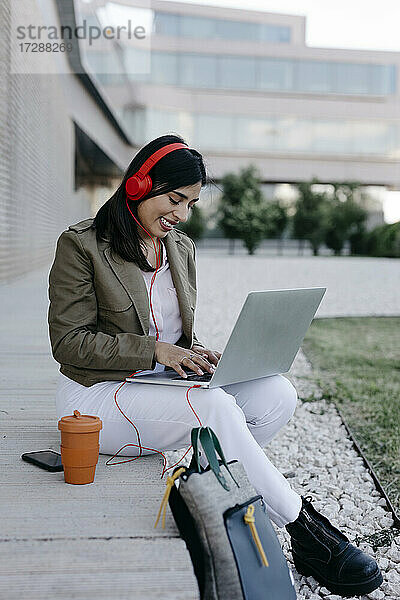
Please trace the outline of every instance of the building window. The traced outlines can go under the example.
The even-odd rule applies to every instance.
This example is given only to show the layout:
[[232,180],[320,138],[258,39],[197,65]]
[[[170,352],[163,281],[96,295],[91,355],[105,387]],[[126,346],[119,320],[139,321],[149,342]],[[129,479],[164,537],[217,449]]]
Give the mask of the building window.
[[297,61],[296,66],[296,75],[295,88],[299,90],[308,92],[325,93],[332,91],[332,64],[328,62],[310,61]]
[[179,84],[183,86],[196,87],[202,87],[213,88],[218,87],[217,68],[217,57],[213,55],[207,55],[195,54],[191,55],[187,54],[183,54],[180,56],[179,67]]
[[176,36],[180,35],[180,15],[177,14],[160,12],[156,11],[154,15],[153,29],[156,34],[172,36],[176,37]]
[[182,111],[147,109],[135,109],[129,115],[129,109],[124,115],[124,122],[133,139],[139,143],[145,143],[154,138],[164,134],[173,132],[181,134],[188,142],[205,150],[237,152],[249,151],[260,152],[278,152],[296,155],[332,155],[375,156],[392,159],[400,156],[400,124],[390,121],[372,122],[368,120],[302,118],[290,115],[263,117],[253,117],[244,115],[197,113]]
[[235,118],[235,148],[243,150],[274,151],[276,144],[276,119],[240,117]]
[[332,63],[334,89],[332,90],[339,93],[358,94],[366,94],[371,93],[369,80],[370,66],[369,64]]
[[287,26],[241,21],[220,19],[189,15],[162,12],[156,11],[154,15],[153,31],[157,34],[177,37],[181,36],[190,38],[213,39],[226,39],[242,41],[246,40],[250,41],[272,43],[290,43],[291,39],[291,28]]
[[280,90],[285,91],[293,89],[294,69],[293,61],[276,59],[258,59],[258,84],[260,89],[267,90]]
[[396,92],[396,67],[393,65],[376,65],[370,64],[370,73],[371,93],[379,95],[392,94]]
[[207,18],[186,16],[182,16],[181,22],[180,35],[184,37],[201,38],[205,38],[212,39],[217,37],[217,24],[216,20]]
[[178,83],[178,60],[179,56],[175,53],[159,52],[154,52],[152,55],[151,76],[158,84],[177,85]]
[[231,21],[217,20],[217,37],[221,39],[227,39],[241,41],[245,40],[252,41],[258,41],[259,37],[259,25],[260,24],[240,21]]
[[279,151],[291,154],[303,153],[308,154],[313,152],[312,139],[312,123],[311,119],[302,119],[296,116],[286,115],[288,116],[277,117],[276,122],[276,150]]
[[84,53],[88,69],[103,85],[117,85],[123,83],[125,80],[124,68],[115,52],[108,52],[90,50]]
[[146,50],[128,47],[124,47],[123,56],[125,68],[128,78],[135,81],[152,82],[153,80],[153,76],[152,71],[154,59],[153,53]]
[[219,87],[224,88],[254,89],[256,86],[256,78],[255,74],[256,70],[255,66],[256,62],[254,58],[221,56],[219,59],[219,75],[218,80],[220,84]]
[[260,41],[270,43],[290,43],[291,39],[291,28],[284,26],[279,26],[264,24],[260,24]]
[[199,146],[212,149],[231,148],[234,146],[234,125],[233,121],[234,117],[230,116],[203,114],[197,114],[195,117],[195,138],[196,142]]
[[[155,51],[151,53],[130,48],[125,48],[125,68],[131,78],[140,81],[191,87],[218,89],[264,90],[326,94],[385,95],[396,93],[396,67],[392,65],[341,63],[334,62],[273,58],[247,57],[235,55],[220,55],[200,53],[180,53]],[[151,56],[150,73],[140,74],[140,69]]]
[[146,118],[147,127],[144,139],[142,143],[146,143],[155,138],[168,133],[176,133],[182,136],[190,144],[193,138],[194,124],[194,115],[186,111],[168,111],[151,109],[147,109],[146,112],[147,113]]

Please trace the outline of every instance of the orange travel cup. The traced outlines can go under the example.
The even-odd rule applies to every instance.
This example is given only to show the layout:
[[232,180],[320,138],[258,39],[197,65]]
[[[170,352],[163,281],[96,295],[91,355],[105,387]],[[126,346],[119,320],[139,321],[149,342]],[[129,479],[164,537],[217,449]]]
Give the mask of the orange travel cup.
[[78,410],[74,410],[74,414],[62,417],[58,422],[58,428],[61,432],[61,456],[64,469],[64,478],[66,483],[75,484],[86,484],[94,481],[96,467],[99,455],[99,433],[102,427],[102,422],[98,416],[82,415]]

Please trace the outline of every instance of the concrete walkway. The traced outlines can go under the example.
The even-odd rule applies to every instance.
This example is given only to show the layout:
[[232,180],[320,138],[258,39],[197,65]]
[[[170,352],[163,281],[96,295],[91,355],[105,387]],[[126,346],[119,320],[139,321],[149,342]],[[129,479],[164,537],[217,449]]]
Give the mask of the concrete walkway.
[[[247,291],[326,286],[327,290],[316,317],[357,316],[400,316],[399,290],[400,286],[400,259],[356,257],[311,257],[279,257],[239,255],[230,256],[215,250],[204,250],[197,254],[198,282],[198,334],[206,335],[210,328],[210,323],[223,324],[225,332],[229,333],[244,301]],[[229,291],[223,283],[222,277],[229,277]]]
[[132,463],[113,467],[105,466],[106,456],[100,455],[94,483],[83,486],[66,485],[62,473],[50,473],[20,460],[22,452],[51,448],[59,451],[60,440],[54,404],[54,394],[59,366],[50,356],[46,325],[47,313],[47,268],[15,283],[0,287],[2,343],[0,347],[1,382],[0,403],[2,484],[0,490],[1,520],[0,543],[0,597],[9,600],[28,598],[39,600],[81,599],[130,600],[157,599],[186,600],[198,598],[198,590],[189,555],[170,514],[164,531],[160,526],[153,528],[165,487],[165,478],[161,481],[162,460],[156,456],[146,456]]

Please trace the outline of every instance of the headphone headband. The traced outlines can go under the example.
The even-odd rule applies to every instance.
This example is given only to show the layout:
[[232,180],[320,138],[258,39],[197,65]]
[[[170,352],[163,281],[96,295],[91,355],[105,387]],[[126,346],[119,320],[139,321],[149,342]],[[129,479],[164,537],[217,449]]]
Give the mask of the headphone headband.
[[173,143],[165,146],[159,149],[146,160],[136,174],[136,177],[142,179],[161,158],[173,151],[179,149],[186,149],[190,148],[185,144],[181,143]]
[[190,149],[185,143],[172,143],[161,148],[154,153],[146,160],[138,171],[126,181],[125,187],[127,196],[130,200],[137,201],[139,200],[149,193],[152,188],[152,181],[148,173],[153,166],[163,157],[173,151],[179,149]]

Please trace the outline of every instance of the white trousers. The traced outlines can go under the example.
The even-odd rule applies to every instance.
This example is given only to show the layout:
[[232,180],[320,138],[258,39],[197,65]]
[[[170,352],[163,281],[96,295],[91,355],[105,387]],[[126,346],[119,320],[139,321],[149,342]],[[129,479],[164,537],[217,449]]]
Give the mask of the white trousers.
[[[270,518],[280,528],[297,518],[301,508],[301,498],[290,486],[288,482],[268,458],[263,449],[292,416],[296,407],[297,393],[290,381],[280,374],[256,380],[210,389],[193,388],[189,392],[189,400],[204,426],[210,426],[219,438],[226,460],[237,460],[242,463],[251,482],[256,490],[265,500]],[[186,449],[191,445],[191,429],[200,425],[186,398],[187,387],[152,385],[132,382],[124,385],[117,394],[118,404],[139,430],[142,446],[162,451]],[[133,427],[118,409],[114,401],[114,393],[121,383],[109,381],[86,387],[60,374],[56,395],[57,420],[77,409],[83,414],[97,415],[103,421],[100,433],[100,453],[113,455],[126,443],[138,444],[137,436]],[[141,450],[131,445],[120,452],[119,456],[137,456]],[[141,454],[151,454],[154,452],[143,450]]]

